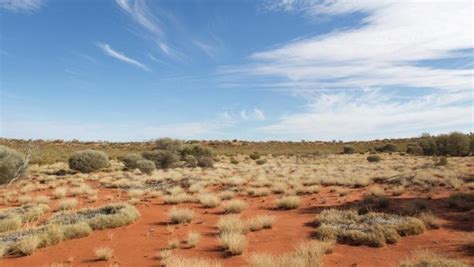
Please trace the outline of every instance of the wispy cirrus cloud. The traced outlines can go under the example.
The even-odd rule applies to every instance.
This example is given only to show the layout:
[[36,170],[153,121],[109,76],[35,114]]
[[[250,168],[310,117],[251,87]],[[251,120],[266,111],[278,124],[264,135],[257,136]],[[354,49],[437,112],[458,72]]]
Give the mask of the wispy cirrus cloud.
[[150,69],[144,64],[138,61],[126,56],[126,55],[113,49],[109,44],[103,43],[97,43],[97,46],[102,49],[103,52],[107,55],[115,58],[121,61],[134,66],[141,68],[141,69],[146,71],[150,71]]
[[338,16],[359,13],[364,16],[357,27],[335,30],[327,34],[299,39],[273,48],[251,54],[249,64],[221,68],[222,72],[238,79],[254,81],[261,86],[280,89],[305,98],[307,102],[306,111],[284,116],[277,123],[260,128],[266,133],[287,136],[303,133],[308,137],[332,139],[331,136],[340,136],[344,129],[353,129],[362,137],[385,131],[386,135],[414,135],[426,129],[472,129],[473,103],[473,70],[471,64],[448,68],[422,62],[471,58],[474,50],[472,39],[472,20],[474,3],[470,1],[431,2],[417,1],[307,1],[284,0],[268,2],[264,7],[271,11],[287,12],[312,18],[324,16],[330,19]]
[[139,25],[147,32],[151,35],[152,41],[156,43],[156,44],[164,54],[174,57],[179,57],[180,55],[164,41],[165,33],[162,24],[164,23],[156,16],[154,14],[147,4],[145,0],[116,0],[117,5],[123,10]]
[[39,10],[42,6],[43,6],[44,2],[43,0],[0,0],[0,8],[3,9],[13,12],[31,12]]

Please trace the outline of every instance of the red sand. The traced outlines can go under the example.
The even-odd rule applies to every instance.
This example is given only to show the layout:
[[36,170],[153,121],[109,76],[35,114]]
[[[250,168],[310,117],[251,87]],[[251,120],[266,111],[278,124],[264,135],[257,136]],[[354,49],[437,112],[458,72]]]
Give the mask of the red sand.
[[[245,261],[252,253],[263,252],[279,254],[291,251],[294,244],[301,241],[310,240],[314,229],[310,224],[322,207],[336,207],[349,202],[360,200],[364,189],[352,189],[348,196],[341,197],[326,186],[320,193],[305,196],[299,209],[288,211],[273,210],[275,196],[261,198],[245,197],[248,206],[242,213],[243,218],[251,217],[258,214],[271,214],[277,218],[272,230],[264,230],[247,234],[249,244],[243,255],[226,258],[220,249],[216,236],[217,230],[215,226],[223,208],[205,209],[198,204],[180,204],[179,207],[192,207],[196,212],[196,217],[191,224],[167,227],[168,221],[167,211],[173,206],[164,204],[160,198],[143,201],[137,207],[141,214],[141,218],[131,225],[115,229],[95,231],[88,237],[72,240],[64,241],[56,245],[40,249],[31,256],[1,259],[0,266],[47,266],[53,263],[65,263],[72,258],[72,266],[144,266],[159,266],[160,261],[155,258],[160,249],[165,248],[170,239],[184,240],[189,230],[201,233],[201,239],[196,248],[187,249],[183,244],[172,253],[188,257],[195,256],[220,260],[224,266],[245,266]],[[432,200],[427,200],[429,208],[442,219],[442,228],[437,230],[429,230],[420,235],[402,238],[398,243],[380,248],[374,248],[363,246],[336,245],[333,253],[324,257],[324,266],[395,266],[417,249],[428,249],[451,258],[461,259],[474,266],[474,257],[463,247],[467,236],[474,231],[473,214],[459,213],[447,208],[445,203],[440,198],[445,198],[450,192],[440,190],[435,192]],[[80,198],[81,206],[98,206],[110,201],[108,197],[117,195],[118,190],[101,190],[98,202],[85,204],[86,198]],[[114,251],[111,261],[95,261],[94,249],[100,247],[111,247]],[[416,196],[418,193],[408,193],[392,199],[390,210],[395,211],[410,201],[408,197]],[[49,203],[52,208],[57,206],[57,199]],[[171,233],[172,228],[176,229]]]

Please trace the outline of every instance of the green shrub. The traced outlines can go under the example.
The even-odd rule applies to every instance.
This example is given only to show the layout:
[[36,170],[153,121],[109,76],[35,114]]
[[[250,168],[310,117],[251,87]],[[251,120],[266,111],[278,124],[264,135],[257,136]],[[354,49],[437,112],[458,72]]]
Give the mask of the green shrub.
[[261,155],[257,152],[253,152],[253,153],[249,155],[250,158],[254,160],[255,160],[259,159]]
[[434,138],[428,135],[424,135],[418,143],[418,144],[421,148],[423,151],[422,155],[434,155],[438,154],[438,147],[436,143]]
[[68,161],[70,169],[78,171],[84,173],[88,173],[99,170],[105,168],[109,166],[109,158],[105,153],[101,151],[88,149],[89,150],[77,151],[71,154]]
[[130,153],[123,157],[122,161],[127,169],[129,169],[133,170],[139,167],[137,163],[138,161],[143,159],[143,158],[140,154],[134,153]]
[[457,132],[454,132],[447,135],[439,135],[436,139],[436,143],[438,148],[438,152],[440,155],[463,156],[469,155],[470,149],[471,141],[469,136],[465,134]]
[[181,151],[183,147],[183,142],[180,140],[169,138],[161,138],[156,141],[156,144],[155,149],[158,150]]
[[213,158],[211,157],[205,156],[207,157],[199,157],[198,160],[198,165],[199,167],[208,168],[213,167]]
[[172,151],[166,150],[156,150],[152,151],[148,151],[142,154],[144,159],[150,160],[154,162],[156,167],[158,168],[162,168],[164,169],[172,167],[172,165],[179,161],[179,157],[177,153]]
[[191,155],[197,158],[204,157],[211,157],[213,154],[212,150],[210,148],[202,146],[203,145],[194,144],[192,145],[187,145],[182,148],[181,153],[182,157],[184,157],[187,155]]
[[355,148],[352,146],[344,146],[343,151],[344,154],[351,154],[355,153]]
[[237,159],[233,158],[231,158],[230,161],[230,163],[235,165],[240,163],[239,162]]
[[423,148],[417,143],[410,143],[407,146],[407,150],[405,151],[409,154],[416,155],[423,155],[424,153]]
[[438,158],[437,157],[435,165],[438,166],[444,166],[448,165],[448,161],[447,157],[443,156],[442,156]]
[[187,162],[186,158],[190,156],[194,157],[196,160],[197,166],[204,167],[212,167],[214,162],[213,157],[213,152],[210,148],[202,146],[197,144],[192,144],[194,145],[187,145],[182,148],[181,153],[181,158]]
[[197,167],[198,165],[198,161],[195,156],[191,155],[185,155],[187,156],[183,156],[185,157],[183,158],[186,163],[186,166],[191,167]]
[[396,152],[398,151],[398,147],[395,145],[390,143],[386,143],[388,144],[385,144],[381,146],[376,148],[377,151],[382,152]]
[[260,160],[256,160],[256,164],[258,165],[262,165],[268,162],[267,161],[266,159],[258,159]]
[[377,162],[381,161],[381,157],[377,155],[369,155],[367,158],[368,161],[371,162]]
[[151,174],[156,168],[155,164],[154,162],[150,160],[143,159],[138,161],[137,162],[137,166],[140,171],[145,174]]
[[24,159],[21,154],[16,151],[5,146],[0,146],[0,184],[4,184],[8,183],[17,176],[22,175],[26,171],[26,167],[24,165]]

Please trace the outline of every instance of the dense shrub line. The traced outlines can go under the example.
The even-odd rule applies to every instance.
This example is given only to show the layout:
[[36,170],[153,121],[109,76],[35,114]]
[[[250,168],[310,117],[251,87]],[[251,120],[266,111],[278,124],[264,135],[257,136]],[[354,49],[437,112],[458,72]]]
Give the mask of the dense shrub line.
[[449,134],[443,134],[436,136],[432,136],[428,134],[424,134],[418,142],[407,144],[407,153],[417,155],[421,155],[434,156],[438,155],[443,156],[466,156],[474,153],[474,134],[465,134],[458,132],[453,132]]

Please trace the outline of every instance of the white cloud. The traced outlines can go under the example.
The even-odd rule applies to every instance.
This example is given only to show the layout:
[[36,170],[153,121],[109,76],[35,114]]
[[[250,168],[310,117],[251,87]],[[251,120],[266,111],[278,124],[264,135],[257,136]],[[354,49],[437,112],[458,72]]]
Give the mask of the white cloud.
[[43,3],[43,0],[0,0],[0,8],[3,9],[14,12],[29,12],[38,10],[42,7]]
[[164,53],[169,56],[179,58],[181,55],[176,51],[169,46],[164,40],[165,32],[162,25],[163,23],[159,18],[154,15],[151,9],[147,5],[145,0],[116,0],[116,2],[120,8],[126,12],[131,18],[151,35],[151,39],[160,49]]
[[262,110],[258,109],[259,108],[254,108],[254,110],[253,115],[256,120],[265,120],[265,116]]
[[146,71],[150,71],[150,69],[144,64],[136,60],[130,58],[123,54],[111,48],[110,45],[103,43],[98,43],[97,46],[102,49],[104,53],[119,60],[128,64],[130,64],[140,68]]
[[158,19],[154,16],[147,6],[145,1],[141,0],[116,0],[116,3],[134,19],[140,25],[156,35],[159,36],[163,35],[163,31],[160,28]]
[[194,43],[197,47],[201,49],[206,55],[212,58],[216,57],[217,49],[216,47],[206,43],[199,41],[195,40]]
[[305,112],[298,113],[285,116],[273,124],[264,126],[258,129],[262,133],[280,139],[316,139],[331,140],[335,139],[350,140],[367,140],[376,138],[399,137],[411,137],[416,136],[423,132],[437,133],[450,131],[454,129],[468,132],[474,130],[472,122],[473,116],[473,105],[453,105],[463,101],[470,96],[456,94],[437,97],[428,96],[424,98],[401,102],[396,101],[385,94],[375,91],[367,93],[360,95],[348,93],[328,94],[321,95],[310,104]]
[[352,1],[302,1],[284,0],[268,2],[266,9],[301,14],[312,19],[321,17],[362,12],[366,15],[361,24],[356,27],[293,41],[274,48],[252,54],[248,65],[226,67],[223,71],[233,75],[262,78],[261,86],[287,90],[292,94],[304,97],[307,101],[306,111],[282,117],[278,123],[261,128],[265,133],[287,136],[301,133],[312,138],[327,137],[331,135],[357,136],[361,138],[383,133],[387,136],[402,134],[417,134],[417,130],[472,128],[473,106],[473,69],[466,65],[461,68],[441,68],[419,63],[421,61],[465,57],[460,51],[474,50],[472,24],[474,1],[374,1],[370,0]]

